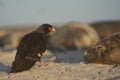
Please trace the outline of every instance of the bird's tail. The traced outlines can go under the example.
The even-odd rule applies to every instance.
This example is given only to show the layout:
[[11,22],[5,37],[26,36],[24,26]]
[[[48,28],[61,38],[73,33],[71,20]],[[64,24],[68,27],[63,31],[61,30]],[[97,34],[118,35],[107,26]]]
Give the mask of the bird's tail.
[[19,57],[16,57],[13,63],[12,64],[11,72],[9,73],[13,73],[25,71],[30,69],[36,62],[36,60],[33,60],[26,58],[23,59]]

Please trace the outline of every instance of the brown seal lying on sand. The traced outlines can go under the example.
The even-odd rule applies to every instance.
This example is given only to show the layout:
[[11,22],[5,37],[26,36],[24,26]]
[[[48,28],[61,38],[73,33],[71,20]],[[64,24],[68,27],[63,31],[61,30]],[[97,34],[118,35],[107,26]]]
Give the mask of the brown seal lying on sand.
[[85,52],[84,57],[89,63],[95,63],[110,64],[120,64],[120,32],[118,33],[116,33],[100,41],[92,48]]

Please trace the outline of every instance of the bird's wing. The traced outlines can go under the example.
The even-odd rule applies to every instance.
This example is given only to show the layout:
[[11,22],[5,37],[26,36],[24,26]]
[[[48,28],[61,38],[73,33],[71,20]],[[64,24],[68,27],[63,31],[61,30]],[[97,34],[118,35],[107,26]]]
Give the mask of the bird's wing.
[[37,61],[38,57],[37,58],[38,54],[37,56],[38,53],[43,53],[45,51],[47,43],[47,39],[44,35],[39,33],[40,34],[36,33],[31,33],[33,34],[28,34],[23,37],[20,42],[19,47],[18,45],[16,56],[14,61],[12,65],[11,72],[19,72],[30,69],[35,63]]
[[27,55],[34,56],[35,54],[42,53],[46,50],[47,42],[47,37],[40,33],[30,33],[32,34],[28,34],[24,36],[20,42],[20,43],[17,50],[17,54],[19,54],[21,56],[26,56]]
[[34,65],[36,62],[36,60],[31,60],[31,58],[26,58],[22,59],[19,55],[16,55],[16,57],[12,64],[11,72],[9,73],[23,72],[21,71],[29,70],[33,65],[34,67]]

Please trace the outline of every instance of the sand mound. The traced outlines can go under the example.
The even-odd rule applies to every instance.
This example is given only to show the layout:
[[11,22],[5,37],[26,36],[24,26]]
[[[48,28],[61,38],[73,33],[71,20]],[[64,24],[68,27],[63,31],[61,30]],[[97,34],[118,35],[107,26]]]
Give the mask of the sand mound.
[[69,23],[60,28],[56,30],[56,34],[55,32],[51,37],[50,41],[49,42],[50,48],[55,49],[62,49],[60,50],[69,49],[73,49],[86,48],[90,47],[94,45],[98,42],[99,39],[97,34],[95,30],[88,25],[86,24],[74,22],[70,22],[72,23]]

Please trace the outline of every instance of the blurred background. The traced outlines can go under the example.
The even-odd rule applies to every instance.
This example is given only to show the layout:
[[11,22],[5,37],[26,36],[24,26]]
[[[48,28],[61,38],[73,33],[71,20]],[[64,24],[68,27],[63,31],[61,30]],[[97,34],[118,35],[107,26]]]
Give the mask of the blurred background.
[[88,48],[95,45],[98,41],[114,33],[119,32],[120,32],[120,0],[48,0],[0,0],[0,51],[11,51],[15,49],[16,49],[20,39],[27,33],[28,33],[34,30],[39,26],[44,23],[48,23],[56,27],[56,32],[52,35],[49,41],[49,49],[55,50],[57,49],[61,50],[68,49],[73,49]]

